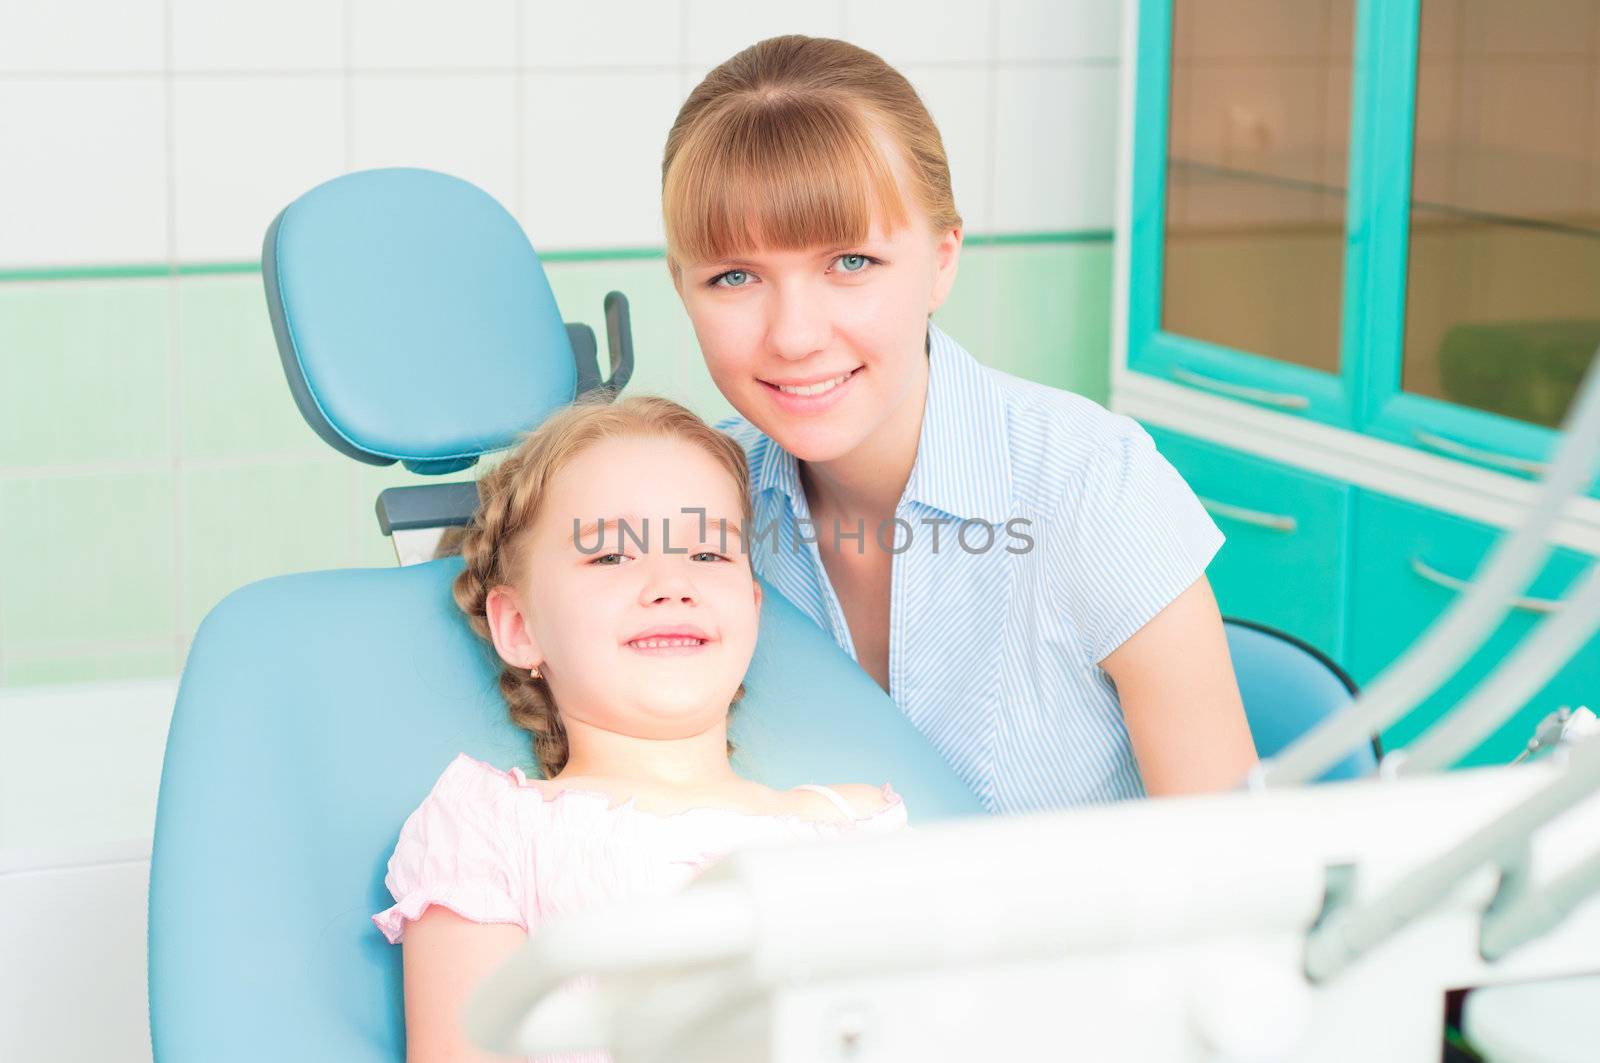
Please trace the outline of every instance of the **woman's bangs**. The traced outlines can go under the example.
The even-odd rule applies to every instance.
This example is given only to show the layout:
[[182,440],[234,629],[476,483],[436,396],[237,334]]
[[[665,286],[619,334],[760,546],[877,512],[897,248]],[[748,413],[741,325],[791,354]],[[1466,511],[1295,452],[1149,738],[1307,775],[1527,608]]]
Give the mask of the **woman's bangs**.
[[708,264],[762,250],[797,250],[814,247],[846,248],[866,241],[876,212],[887,232],[904,225],[909,218],[896,178],[866,121],[848,107],[809,101],[767,101],[732,110],[703,125],[675,159],[664,188],[669,254],[680,265]]

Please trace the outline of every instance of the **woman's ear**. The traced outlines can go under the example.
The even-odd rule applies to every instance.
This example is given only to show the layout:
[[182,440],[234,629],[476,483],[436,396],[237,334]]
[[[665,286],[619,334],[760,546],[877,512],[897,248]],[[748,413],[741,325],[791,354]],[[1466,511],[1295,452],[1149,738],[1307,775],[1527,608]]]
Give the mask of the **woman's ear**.
[[935,274],[928,313],[932,313],[940,307],[947,297],[957,276],[959,260],[963,239],[963,230],[959,227],[954,227],[942,233],[935,246]]
[[538,667],[543,663],[544,657],[526,622],[526,617],[512,588],[503,585],[492,588],[486,597],[485,606],[486,619],[494,646],[503,661],[510,666],[527,669]]

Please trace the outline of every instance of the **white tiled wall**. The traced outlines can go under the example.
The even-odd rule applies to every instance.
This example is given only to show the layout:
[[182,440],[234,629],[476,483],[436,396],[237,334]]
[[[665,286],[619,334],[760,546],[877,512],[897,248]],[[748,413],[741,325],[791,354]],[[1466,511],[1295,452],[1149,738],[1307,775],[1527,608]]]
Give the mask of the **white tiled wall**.
[[826,0],[730,5],[712,0],[622,0],[602,5],[534,3],[530,0],[341,0],[73,0],[59,4],[0,1],[0,270],[254,260],[270,218],[298,193],[343,171],[381,165],[420,165],[455,173],[484,185],[519,216],[539,249],[659,246],[658,156],[677,106],[706,69],[759,38],[787,31],[844,37],[885,54],[923,91],[951,153],[959,208],[973,233],[1110,228],[1120,0]]

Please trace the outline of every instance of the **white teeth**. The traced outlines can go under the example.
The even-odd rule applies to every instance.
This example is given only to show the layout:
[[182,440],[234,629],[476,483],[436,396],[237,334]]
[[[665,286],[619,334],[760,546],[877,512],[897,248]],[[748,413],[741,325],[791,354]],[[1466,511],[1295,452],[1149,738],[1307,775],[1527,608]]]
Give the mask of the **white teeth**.
[[636,640],[630,643],[633,647],[644,649],[664,648],[686,646],[697,646],[702,644],[705,640],[693,638],[653,638],[642,640]]
[[778,386],[779,390],[791,395],[804,396],[811,396],[824,393],[832,389],[847,380],[852,374],[847,373],[835,378],[807,386]]

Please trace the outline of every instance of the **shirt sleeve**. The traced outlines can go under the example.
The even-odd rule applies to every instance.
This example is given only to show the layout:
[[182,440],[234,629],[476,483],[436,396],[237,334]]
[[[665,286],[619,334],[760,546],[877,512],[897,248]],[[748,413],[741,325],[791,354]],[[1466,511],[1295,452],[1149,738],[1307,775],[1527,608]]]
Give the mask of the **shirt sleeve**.
[[1188,485],[1156,448],[1147,431],[1129,419],[1125,431],[1109,441],[1086,464],[1077,500],[1065,503],[1062,514],[1067,547],[1062,559],[1066,604],[1087,663],[1098,664],[1202,576],[1225,538]]
[[392,944],[402,941],[406,924],[419,918],[431,905],[440,905],[473,922],[514,924],[528,930],[524,907],[528,852],[515,801],[514,782],[507,774],[463,754],[449,765],[422,804],[405,820],[384,881],[397,903],[371,918]]

